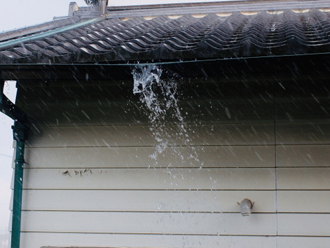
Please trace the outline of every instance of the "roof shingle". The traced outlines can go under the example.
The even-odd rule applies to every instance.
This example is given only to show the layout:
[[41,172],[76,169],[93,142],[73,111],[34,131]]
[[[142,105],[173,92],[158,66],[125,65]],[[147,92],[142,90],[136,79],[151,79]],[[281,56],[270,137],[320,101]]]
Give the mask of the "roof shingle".
[[61,64],[70,63],[113,63],[125,61],[152,61],[206,59],[219,58],[266,56],[289,55],[315,53],[325,53],[330,51],[330,13],[311,8],[310,12],[298,13],[286,9],[282,14],[271,14],[265,11],[261,11],[254,15],[244,15],[240,12],[236,12],[227,17],[220,16],[215,13],[209,13],[198,19],[191,14],[183,15],[176,20],[164,15],[153,18],[147,18],[137,17],[126,20],[117,18],[111,19],[103,19],[94,23],[38,39],[24,42],[24,43],[0,49],[0,64],[35,63],[57,63]]

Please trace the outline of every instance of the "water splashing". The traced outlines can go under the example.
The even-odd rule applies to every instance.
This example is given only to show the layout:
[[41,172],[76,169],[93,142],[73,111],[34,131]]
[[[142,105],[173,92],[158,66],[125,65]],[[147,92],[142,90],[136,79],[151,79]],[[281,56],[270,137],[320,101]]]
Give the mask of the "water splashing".
[[145,104],[151,112],[149,117],[151,122],[157,121],[159,119],[164,119],[167,113],[170,108],[174,107],[176,112],[176,116],[180,121],[184,121],[179,110],[176,97],[177,91],[177,84],[173,81],[165,81],[160,79],[162,73],[161,69],[154,65],[149,65],[145,67],[138,67],[133,70],[134,85],[133,92],[135,94],[140,94],[140,101]]
[[[140,100],[147,108],[149,112],[148,117],[151,124],[150,128],[157,143],[155,152],[150,157],[155,160],[157,165],[157,157],[161,154],[171,145],[175,146],[179,143],[186,147],[190,146],[191,141],[187,131],[187,128],[178,105],[178,86],[174,79],[162,80],[161,77],[163,72],[162,69],[155,65],[150,64],[146,66],[137,66],[132,72],[134,81],[133,94],[139,94]],[[173,149],[174,153],[183,161],[185,157],[180,149]],[[199,161],[195,150],[192,146],[193,153],[187,157],[188,160],[193,159]],[[170,120],[171,125],[168,124]]]

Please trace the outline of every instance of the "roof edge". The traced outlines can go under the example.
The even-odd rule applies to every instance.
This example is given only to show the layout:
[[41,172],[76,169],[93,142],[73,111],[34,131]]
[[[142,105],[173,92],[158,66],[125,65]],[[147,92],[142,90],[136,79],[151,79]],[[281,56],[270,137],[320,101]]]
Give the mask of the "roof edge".
[[[246,0],[232,0],[227,2],[199,2],[193,3],[171,4],[157,4],[143,5],[121,6],[108,6],[107,11],[107,18],[125,18],[149,16],[172,15],[197,14],[205,14],[217,12],[220,13],[249,12],[272,11],[297,10],[318,9],[326,9],[330,10],[330,1],[326,0],[304,0],[306,1],[298,0],[256,0],[252,1]],[[79,7],[79,9],[73,13],[74,16],[78,16],[81,18],[92,18],[98,16],[99,12],[93,7]]]
[[75,22],[70,24],[71,25],[66,25],[61,27],[49,30],[47,30],[44,32],[39,32],[35,34],[30,34],[23,37],[20,37],[16,39],[11,39],[6,41],[0,42],[0,49],[13,46],[19,44],[26,42],[30,42],[30,41],[42,38],[48,37],[48,36],[67,31],[77,28],[94,23],[104,19],[104,17],[99,17],[91,19],[90,19],[79,22]]
[[31,35],[52,29],[61,28],[61,27],[73,24],[79,21],[80,19],[79,17],[75,16],[71,17],[68,17],[64,19],[57,20],[35,25],[34,26],[26,27],[15,30],[0,33],[0,42],[4,42],[13,39],[24,37],[24,36]]

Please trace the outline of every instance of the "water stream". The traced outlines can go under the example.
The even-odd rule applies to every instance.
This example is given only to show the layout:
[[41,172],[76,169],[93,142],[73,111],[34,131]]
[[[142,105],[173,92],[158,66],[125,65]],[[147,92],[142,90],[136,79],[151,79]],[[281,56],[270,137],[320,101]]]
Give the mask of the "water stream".
[[[138,66],[132,71],[134,82],[133,93],[139,95],[141,103],[145,105],[148,111],[148,117],[150,124],[150,129],[156,142],[155,152],[149,156],[154,160],[156,165],[158,164],[158,159],[159,155],[164,153],[167,148],[171,147],[171,155],[175,155],[182,161],[190,160],[196,162],[201,166],[196,150],[191,144],[191,139],[188,133],[188,128],[185,122],[178,103],[179,102],[178,97],[180,93],[175,78],[163,80],[161,77],[163,72],[163,70],[157,66],[152,64],[145,66]],[[187,153],[187,148],[190,151]]]

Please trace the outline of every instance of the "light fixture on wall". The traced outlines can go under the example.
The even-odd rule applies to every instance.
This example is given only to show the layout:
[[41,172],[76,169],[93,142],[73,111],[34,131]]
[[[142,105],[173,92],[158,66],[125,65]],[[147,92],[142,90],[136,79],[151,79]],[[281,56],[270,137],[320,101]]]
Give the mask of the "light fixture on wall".
[[239,206],[240,204],[240,209],[242,216],[246,217],[251,215],[251,211],[253,207],[254,203],[255,202],[253,202],[249,199],[246,198],[244,199],[239,203],[238,201]]

